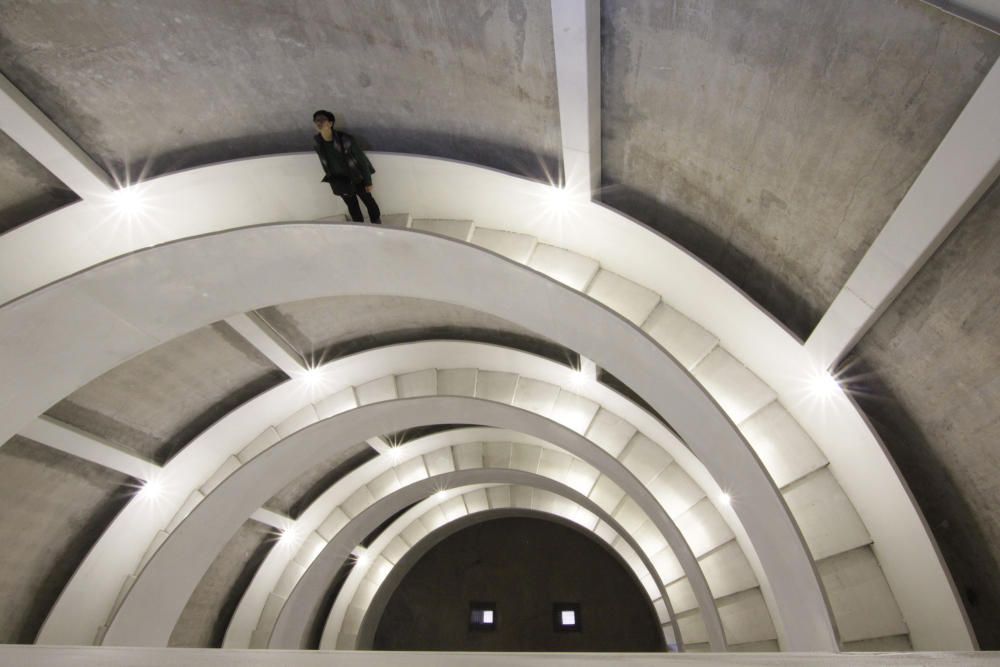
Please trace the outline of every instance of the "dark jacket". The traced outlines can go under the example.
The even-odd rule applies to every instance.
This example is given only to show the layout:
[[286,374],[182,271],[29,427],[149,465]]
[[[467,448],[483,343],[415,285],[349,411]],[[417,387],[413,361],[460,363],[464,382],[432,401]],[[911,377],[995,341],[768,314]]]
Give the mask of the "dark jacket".
[[333,131],[333,142],[325,142],[320,134],[314,135],[314,147],[326,174],[322,180],[330,184],[335,194],[340,195],[355,194],[364,187],[372,185],[372,176],[375,170],[366,156],[350,134]]

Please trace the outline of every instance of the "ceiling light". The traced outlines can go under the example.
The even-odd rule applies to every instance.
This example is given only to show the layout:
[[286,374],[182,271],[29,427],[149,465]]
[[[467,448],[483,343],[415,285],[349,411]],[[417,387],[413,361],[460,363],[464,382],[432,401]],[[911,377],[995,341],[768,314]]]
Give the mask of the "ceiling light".
[[318,367],[310,367],[302,371],[299,377],[306,384],[310,386],[316,385],[321,379],[322,375]]
[[837,394],[841,389],[840,385],[832,374],[826,370],[822,370],[815,373],[810,381],[810,390],[813,395],[820,398],[831,398]]
[[559,211],[564,211],[569,207],[571,200],[571,196],[567,189],[553,185],[549,189],[547,195],[549,208]]
[[290,524],[281,530],[279,538],[279,545],[286,547],[292,547],[298,544],[300,540],[300,536],[297,528],[294,524]]
[[570,373],[567,382],[567,387],[572,390],[576,391],[583,387],[589,378],[585,369],[581,368]]
[[722,505],[727,506],[731,506],[732,498],[730,494],[726,492],[722,492],[719,496],[719,501]]
[[114,191],[111,195],[111,199],[119,215],[126,218],[133,218],[141,214],[145,206],[144,198],[137,185],[129,185]]
[[434,497],[439,501],[446,500],[449,496],[448,491],[444,489],[435,492]]
[[155,502],[163,498],[164,492],[164,485],[161,479],[157,477],[151,477],[140,487],[138,495],[144,500]]

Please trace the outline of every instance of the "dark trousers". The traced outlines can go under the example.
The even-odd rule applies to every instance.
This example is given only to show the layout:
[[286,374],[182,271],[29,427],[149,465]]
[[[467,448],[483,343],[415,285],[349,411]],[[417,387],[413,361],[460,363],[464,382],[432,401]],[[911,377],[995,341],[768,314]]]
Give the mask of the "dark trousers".
[[374,198],[370,193],[365,191],[364,186],[357,186],[357,194],[340,195],[347,206],[350,214],[351,219],[355,222],[362,222],[364,221],[358,200],[358,196],[364,202],[369,215],[369,220],[374,224],[381,224],[380,214],[380,210]]

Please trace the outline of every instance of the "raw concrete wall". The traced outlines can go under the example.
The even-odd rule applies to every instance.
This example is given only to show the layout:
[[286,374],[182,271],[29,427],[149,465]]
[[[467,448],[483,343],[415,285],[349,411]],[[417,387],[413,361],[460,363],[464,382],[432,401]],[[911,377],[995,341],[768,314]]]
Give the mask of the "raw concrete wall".
[[[384,650],[506,651],[663,651],[662,632],[648,600],[625,566],[600,545],[572,529],[537,519],[505,518],[480,523],[448,537],[422,557],[391,596],[376,630],[374,648]],[[553,630],[552,609],[553,602],[580,602],[583,631],[577,633],[558,633]],[[497,604],[498,623],[495,631],[483,632],[468,630],[470,601],[493,601]]]
[[197,648],[208,647],[221,647],[230,620],[242,596],[256,571],[276,542],[276,534],[271,527],[249,519],[237,532],[220,552],[196,588],[180,616],[168,642],[168,646]]
[[1000,514],[1000,379],[1000,212],[1000,186],[996,185],[961,223],[858,346],[856,351],[862,362],[847,374],[857,377],[858,398],[884,440],[917,499],[944,554],[984,649],[1000,650]]
[[135,491],[128,485],[137,483],[129,477],[17,436],[0,447],[0,599],[0,643],[32,643],[52,605],[92,545]]
[[168,460],[198,434],[232,409],[285,379],[285,375],[227,324],[217,323],[184,335],[142,354],[102,375],[76,391],[47,411],[47,415],[158,463]]
[[0,192],[0,235],[18,225],[76,200],[76,196],[64,185],[4,133],[0,132]]
[[266,508],[296,519],[317,498],[327,489],[339,480],[377,455],[377,452],[366,443],[360,443],[324,461],[319,461],[312,469],[295,480],[265,503]]
[[602,49],[603,200],[659,229],[727,276],[801,337],[807,335],[833,299],[1000,52],[1000,38],[917,1],[867,2],[862,0],[735,2],[728,0],[606,0],[602,4]]
[[3,73],[101,164],[118,176],[166,173],[190,166],[249,156],[311,149],[312,111],[326,107],[338,114],[338,125],[377,150],[420,153],[471,161],[534,176],[556,168],[560,143],[549,3],[523,0],[332,0],[298,3],[251,0],[235,3],[190,0],[45,3],[9,0],[0,5],[0,57]]

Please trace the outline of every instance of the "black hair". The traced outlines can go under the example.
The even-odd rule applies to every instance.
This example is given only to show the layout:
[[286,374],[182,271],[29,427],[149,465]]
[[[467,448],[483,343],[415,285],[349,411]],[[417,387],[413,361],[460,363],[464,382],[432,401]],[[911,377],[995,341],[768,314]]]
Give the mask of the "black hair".
[[335,117],[333,113],[327,110],[318,110],[313,114],[313,118],[314,122],[318,117],[323,117],[329,120],[331,124],[335,124]]

